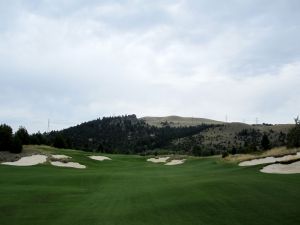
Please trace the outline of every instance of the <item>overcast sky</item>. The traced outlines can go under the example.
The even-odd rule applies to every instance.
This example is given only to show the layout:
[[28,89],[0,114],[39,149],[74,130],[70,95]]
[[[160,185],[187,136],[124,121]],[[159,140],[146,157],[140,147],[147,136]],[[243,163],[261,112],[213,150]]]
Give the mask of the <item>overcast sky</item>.
[[178,1],[174,0],[148,1],[131,0],[127,1],[50,0],[12,1],[0,0],[0,123],[7,123],[15,129],[22,124],[31,132],[46,131],[48,117],[50,121],[50,129],[59,129],[104,116],[127,114],[135,114],[139,117],[144,116],[156,116],[177,115],[209,118],[224,121],[227,114],[229,121],[242,121],[254,124],[256,116],[260,122],[279,123],[293,123],[293,117],[300,113],[300,0],[202,0]]

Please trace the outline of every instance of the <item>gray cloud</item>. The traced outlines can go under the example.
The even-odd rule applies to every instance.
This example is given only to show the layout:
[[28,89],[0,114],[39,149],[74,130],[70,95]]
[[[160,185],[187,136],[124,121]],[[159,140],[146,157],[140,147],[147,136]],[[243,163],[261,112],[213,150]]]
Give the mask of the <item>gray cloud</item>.
[[47,119],[51,118],[53,129],[57,129],[102,116],[135,113],[139,116],[176,114],[186,116],[196,116],[224,120],[227,113],[230,120],[253,122],[257,116],[263,122],[283,123],[292,122],[292,117],[300,112],[299,95],[300,74],[299,44],[300,6],[299,1],[190,1],[66,1],[26,1],[0,2],[0,105],[0,122],[10,123],[15,129],[19,125],[25,125],[30,131],[45,130],[47,126]]

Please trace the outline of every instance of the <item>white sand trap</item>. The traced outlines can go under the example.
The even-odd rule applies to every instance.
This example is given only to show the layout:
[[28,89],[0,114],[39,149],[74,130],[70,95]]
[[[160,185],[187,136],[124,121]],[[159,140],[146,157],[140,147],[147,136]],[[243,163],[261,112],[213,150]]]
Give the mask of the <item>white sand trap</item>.
[[67,159],[72,158],[70,156],[62,155],[53,155],[51,156],[55,159]]
[[22,166],[31,166],[44,163],[47,161],[47,156],[43,155],[31,155],[33,156],[29,156],[23,157],[17,161],[13,162],[7,162],[1,163],[5,165]]
[[269,157],[257,159],[253,159],[253,160],[246,161],[239,163],[239,166],[250,166],[264,164],[268,164],[277,162],[281,162],[293,160],[300,159],[300,152],[299,152],[295,155],[288,155],[281,157]]
[[49,162],[52,164],[50,165],[61,167],[77,168],[82,169],[86,168],[86,166],[75,162],[69,162],[65,163],[58,161]]
[[147,159],[147,161],[155,163],[164,163],[171,157],[160,157],[158,158],[151,158]]
[[185,159],[181,160],[172,160],[169,162],[164,165],[176,165],[183,164],[185,160]]
[[107,160],[111,160],[111,158],[104,156],[90,156],[88,157],[94,160],[102,161]]
[[274,164],[266,166],[262,169],[260,171],[264,173],[268,173],[283,174],[291,174],[300,173],[300,161],[295,162],[290,164]]

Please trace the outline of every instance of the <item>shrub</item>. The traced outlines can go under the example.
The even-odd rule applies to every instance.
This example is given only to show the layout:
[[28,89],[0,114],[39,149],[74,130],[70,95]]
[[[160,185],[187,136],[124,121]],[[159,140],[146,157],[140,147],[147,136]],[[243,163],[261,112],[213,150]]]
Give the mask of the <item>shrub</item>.
[[222,158],[225,158],[229,156],[229,154],[226,150],[225,152],[222,152]]

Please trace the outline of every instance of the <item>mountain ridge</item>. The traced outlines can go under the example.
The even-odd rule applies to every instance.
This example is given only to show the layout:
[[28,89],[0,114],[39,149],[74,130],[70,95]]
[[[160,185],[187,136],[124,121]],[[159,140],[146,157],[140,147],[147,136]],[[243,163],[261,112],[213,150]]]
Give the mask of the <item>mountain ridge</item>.
[[172,126],[170,127],[190,126],[195,126],[205,124],[223,124],[226,122],[214,120],[206,118],[196,117],[184,117],[175,115],[171,115],[169,116],[156,116],[158,117],[150,116],[145,116],[138,119],[142,120],[149,125],[153,126],[160,127],[167,125]]

